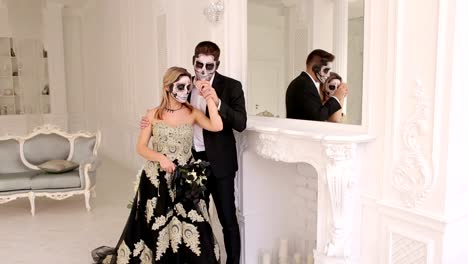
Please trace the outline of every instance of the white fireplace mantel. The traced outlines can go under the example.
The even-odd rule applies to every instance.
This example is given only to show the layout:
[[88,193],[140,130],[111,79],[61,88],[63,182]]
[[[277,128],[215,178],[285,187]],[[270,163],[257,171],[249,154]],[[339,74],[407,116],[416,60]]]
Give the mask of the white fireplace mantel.
[[[362,127],[318,122],[309,122],[294,120],[263,118],[250,118],[247,130],[241,134],[239,141],[239,160],[242,160],[242,156],[245,150],[252,150],[260,156],[266,159],[290,163],[308,163],[316,169],[318,175],[317,220],[317,246],[314,252],[315,263],[319,264],[338,263],[358,263],[360,238],[359,233],[361,221],[360,216],[360,205],[359,182],[362,162],[365,151],[360,151],[367,147],[373,137],[362,131]],[[248,210],[249,202],[243,203],[242,198],[242,188],[239,192],[240,210],[240,218],[244,228],[251,224],[241,213]],[[256,175],[242,176],[247,173],[241,162],[240,187]],[[256,257],[244,256],[244,263],[249,263]]]

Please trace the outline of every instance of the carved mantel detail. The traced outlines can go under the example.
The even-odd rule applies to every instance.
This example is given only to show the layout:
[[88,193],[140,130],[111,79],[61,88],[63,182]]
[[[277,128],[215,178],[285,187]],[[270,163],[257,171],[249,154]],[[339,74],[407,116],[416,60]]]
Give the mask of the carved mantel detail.
[[[354,209],[359,207],[360,203],[358,192],[359,170],[354,168],[359,164],[357,150],[361,143],[368,142],[373,139],[365,134],[341,134],[330,136],[325,132],[317,133],[316,131],[307,133],[298,132],[289,130],[253,128],[242,136],[248,139],[248,147],[263,158],[278,161],[292,163],[306,163],[312,165],[318,174],[317,227],[317,241],[314,253],[315,263],[319,264],[338,263],[358,263],[359,252],[352,252],[353,244],[360,243],[360,236],[351,236],[351,231],[360,224],[360,213]],[[243,145],[242,149],[247,149],[247,145]]]
[[351,232],[352,222],[352,213],[353,203],[358,202],[353,197],[354,188],[358,178],[353,169],[353,161],[357,147],[355,143],[345,144],[336,144],[324,143],[324,150],[328,161],[326,167],[326,183],[328,188],[332,215],[332,221],[329,225],[329,229],[328,240],[324,252],[326,256],[347,258],[351,256],[350,242],[348,238]]

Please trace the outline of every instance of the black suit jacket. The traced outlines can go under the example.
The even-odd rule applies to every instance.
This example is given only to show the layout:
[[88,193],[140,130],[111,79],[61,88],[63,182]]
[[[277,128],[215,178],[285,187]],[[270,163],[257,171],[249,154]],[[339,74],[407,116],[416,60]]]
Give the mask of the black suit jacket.
[[[216,91],[218,97],[221,101],[221,106],[219,111],[223,122],[223,130],[218,132],[211,132],[203,129],[203,135],[206,153],[215,177],[219,178],[226,177],[234,177],[235,173],[238,169],[236,143],[233,130],[241,132],[246,128],[247,116],[245,106],[245,100],[242,86],[240,82],[231,78],[222,75],[216,72],[213,81],[212,86]],[[206,115],[209,117],[208,109],[206,109]]]
[[323,104],[322,103],[321,99],[316,86],[310,77],[306,72],[302,72],[299,76],[294,79],[289,85],[286,94],[286,106],[287,118],[321,121],[327,120],[330,116],[341,108],[339,103],[335,98],[331,98]]

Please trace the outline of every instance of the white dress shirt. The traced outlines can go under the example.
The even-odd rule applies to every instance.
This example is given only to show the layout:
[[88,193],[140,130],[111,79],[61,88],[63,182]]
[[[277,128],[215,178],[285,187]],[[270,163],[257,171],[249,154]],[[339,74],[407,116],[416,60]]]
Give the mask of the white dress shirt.
[[[191,93],[190,102],[193,107],[201,111],[206,114],[206,108],[207,106],[206,101],[197,88],[194,88]],[[203,128],[201,128],[198,124],[194,124],[193,129],[194,129],[193,134],[193,145],[194,149],[198,152],[205,151],[205,148],[203,136]],[[210,81],[211,86],[212,86],[215,74],[214,73]],[[221,105],[221,100],[219,100],[218,109],[218,111]]]

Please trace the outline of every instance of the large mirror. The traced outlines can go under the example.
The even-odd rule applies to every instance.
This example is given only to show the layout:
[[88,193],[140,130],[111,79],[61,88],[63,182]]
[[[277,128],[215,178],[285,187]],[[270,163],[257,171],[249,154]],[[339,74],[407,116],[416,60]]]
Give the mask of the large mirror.
[[[250,115],[287,118],[286,101],[288,87],[293,80],[306,72],[306,61],[311,51],[319,49],[335,55],[331,64],[331,72],[337,73],[348,86],[348,94],[341,103],[343,113],[338,119],[330,121],[361,125],[362,121],[363,71],[364,27],[364,0],[247,0],[248,18],[247,26],[248,30],[248,101],[247,110]],[[318,103],[325,104],[327,99],[326,91],[332,91],[333,85],[328,83],[322,84],[318,81],[317,95],[322,95]],[[316,120],[307,118],[297,118],[305,120]],[[307,93],[301,97],[309,97]],[[300,101],[297,105],[305,103]],[[310,79],[314,77],[308,74]],[[330,78],[331,83],[335,82]]]

